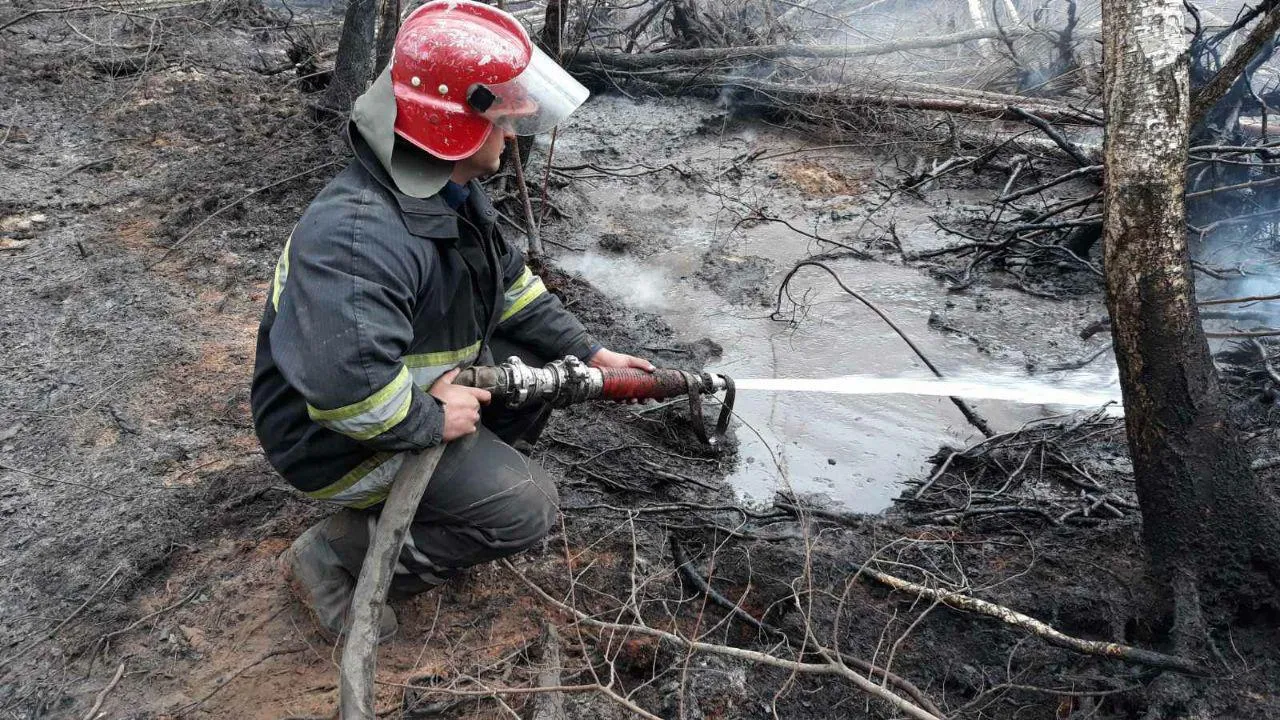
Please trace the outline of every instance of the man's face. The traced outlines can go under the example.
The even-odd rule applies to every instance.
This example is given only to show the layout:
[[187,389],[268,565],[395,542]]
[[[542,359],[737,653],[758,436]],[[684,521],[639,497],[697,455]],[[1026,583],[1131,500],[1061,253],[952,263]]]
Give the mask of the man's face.
[[466,168],[468,174],[478,178],[489,176],[497,172],[500,168],[501,158],[505,146],[506,136],[500,127],[494,127],[483,145],[472,155],[458,162]]

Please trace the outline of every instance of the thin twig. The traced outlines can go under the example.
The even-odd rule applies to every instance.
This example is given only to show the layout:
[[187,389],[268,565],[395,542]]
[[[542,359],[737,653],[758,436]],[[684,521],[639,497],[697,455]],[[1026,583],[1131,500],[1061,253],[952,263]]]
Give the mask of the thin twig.
[[132,499],[128,496],[114,493],[98,487],[72,481],[58,479],[38,474],[12,466],[0,462],[0,470],[13,472],[47,482],[78,487],[89,490],[119,499],[126,500]]
[[813,663],[790,660],[761,652],[689,639],[681,635],[643,625],[615,623],[596,619],[554,598],[516,568],[506,559],[501,563],[545,603],[575,619],[579,623],[605,630],[622,633],[634,633],[663,639],[694,651],[708,652],[805,674],[836,675],[844,678],[863,691],[917,720],[943,720],[940,716],[933,714],[904,698],[878,685],[848,668],[835,663]]
[[293,654],[307,650],[307,646],[288,647],[267,652],[243,666],[217,684],[214,688],[198,699],[186,705],[175,711],[175,715],[184,715],[206,702],[244,673],[269,659],[280,655]]
[[138,619],[121,629],[106,634],[99,638],[98,643],[105,644],[109,639],[128,632],[146,621],[178,608],[184,605],[193,599],[208,586],[202,584],[182,599],[177,602],[148,614]]
[[125,667],[125,663],[123,660],[119,665],[112,679],[97,695],[94,703],[87,713],[83,716],[82,720],[96,720],[99,711],[109,693],[114,689],[121,679],[124,673]]
[[[935,376],[943,378],[943,374],[927,357],[902,329],[876,305],[857,292],[848,287],[835,271],[823,263],[812,260],[799,261],[780,284],[773,318],[780,319],[783,296],[793,276],[802,268],[808,266],[817,267],[827,272],[836,282],[843,291],[858,300],[875,313],[901,338],[922,361]],[[980,431],[985,437],[991,437],[995,434],[986,421],[973,410],[963,399],[953,396],[949,398],[970,424]]]
[[24,646],[13,655],[0,662],[0,668],[5,667],[14,660],[25,655],[30,650],[40,643],[44,642],[52,638],[64,627],[74,619],[111,583],[125,566],[119,565],[112,572],[92,594],[74,611],[51,630],[43,634]]

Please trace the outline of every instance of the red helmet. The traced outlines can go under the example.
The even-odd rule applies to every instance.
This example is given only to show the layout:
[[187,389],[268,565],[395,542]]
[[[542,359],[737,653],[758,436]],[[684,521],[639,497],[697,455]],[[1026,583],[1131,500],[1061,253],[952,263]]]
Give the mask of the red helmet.
[[532,44],[526,31],[514,17],[494,7],[469,0],[435,0],[422,5],[403,22],[396,40],[390,71],[396,104],[395,133],[433,156],[446,160],[460,160],[479,150],[496,123],[509,133],[523,135],[546,131],[563,120],[587,98],[588,91]]

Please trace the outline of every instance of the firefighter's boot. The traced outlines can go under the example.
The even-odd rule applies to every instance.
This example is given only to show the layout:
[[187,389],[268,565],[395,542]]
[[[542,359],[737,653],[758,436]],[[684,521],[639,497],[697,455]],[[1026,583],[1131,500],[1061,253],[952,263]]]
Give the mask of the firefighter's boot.
[[[334,643],[344,630],[361,563],[370,540],[368,523],[364,518],[349,510],[342,510],[308,529],[281,555],[280,562],[282,571],[295,595],[312,616],[322,635]],[[393,610],[383,606],[379,631],[380,639],[385,640],[397,631],[397,623]]]

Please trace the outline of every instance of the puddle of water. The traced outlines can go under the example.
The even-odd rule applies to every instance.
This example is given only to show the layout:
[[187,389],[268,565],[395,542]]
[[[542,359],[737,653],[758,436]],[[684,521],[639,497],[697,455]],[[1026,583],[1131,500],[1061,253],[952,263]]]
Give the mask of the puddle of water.
[[[616,233],[649,239],[623,254],[594,251],[560,254],[555,260],[612,296],[642,310],[658,313],[685,339],[710,338],[724,347],[722,359],[707,369],[742,378],[820,378],[852,375],[926,379],[932,376],[902,340],[874,314],[842,292],[821,269],[805,269],[792,281],[791,294],[807,307],[795,324],[770,320],[771,307],[730,303],[697,275],[707,253],[764,258],[775,270],[762,281],[765,294],[774,293],[785,271],[815,250],[812,240],[774,222],[739,228],[730,236],[739,208],[677,182],[652,176],[641,179],[599,179],[573,185],[585,199],[585,225],[576,228],[574,243],[593,249],[602,233]],[[739,394],[736,407],[740,462],[728,480],[745,500],[768,503],[776,491],[789,488],[802,494],[822,493],[851,510],[873,512],[886,508],[900,492],[900,481],[921,475],[928,458],[944,444],[964,445],[981,438],[947,398],[918,395],[851,395],[752,391]],[[636,162],[664,152],[673,161],[699,163],[701,170],[716,173],[754,139],[786,151],[785,141],[755,129],[752,139],[684,133],[699,117],[688,103],[646,103],[642,112],[625,100],[602,98],[583,108],[580,126],[560,133],[556,162],[582,162],[606,146],[626,147]],[[1026,377],[1016,358],[995,358],[979,353],[972,341],[928,328],[930,315],[951,304],[943,286],[916,269],[877,262],[842,259],[827,263],[849,284],[885,310],[948,377]],[[768,203],[769,212],[811,232],[814,199],[781,184],[769,165],[727,190]],[[971,403],[997,431],[1012,429],[1030,420],[1065,412],[1062,407],[983,400]],[[973,315],[970,319],[1015,348],[1028,331],[1008,322],[1004,316]],[[1044,325],[1048,301],[1017,295],[1015,311],[1023,326]],[[1075,376],[1080,387],[1109,389],[1111,370],[1102,366]],[[824,223],[823,236],[837,239],[856,231],[861,218]],[[848,162],[864,170],[871,160],[852,156]],[[1041,329],[1069,336],[1070,327]],[[616,129],[621,122],[629,123],[626,135]],[[672,145],[687,155],[673,158]]]
[[[736,406],[741,463],[728,479],[746,499],[766,502],[787,483],[798,492],[823,492],[845,506],[858,511],[881,511],[900,492],[899,481],[918,475],[926,459],[943,444],[966,444],[980,438],[946,397],[922,395],[855,395],[749,391],[739,394]],[[723,358],[709,369],[744,378],[837,377],[853,373],[891,377],[914,375],[927,384],[928,371],[892,331],[868,311],[842,294],[836,295],[822,278],[797,278],[792,285],[797,294],[808,293],[813,304],[808,318],[795,327],[767,319],[768,310],[728,305],[693,279],[683,280],[663,267],[679,258],[679,251],[643,261],[623,256],[567,258],[565,265],[605,291],[633,302],[636,308],[660,313],[686,338],[709,337],[724,346]],[[1010,370],[976,353],[970,343],[928,330],[926,305],[943,297],[941,287],[914,270],[868,262],[844,261],[835,264],[843,276],[874,285],[871,298],[884,306],[927,355],[949,375],[989,374],[984,381],[995,385],[992,375]],[[1021,404],[979,400],[972,403],[996,429],[1009,429],[1034,419],[1075,409],[1043,403]],[[1099,404],[1115,398],[1113,378],[1105,372],[1075,373],[1077,393],[1092,390]],[[624,287],[619,278],[643,278],[644,291]],[[1016,389],[1020,392],[1045,385],[1032,382]]]

